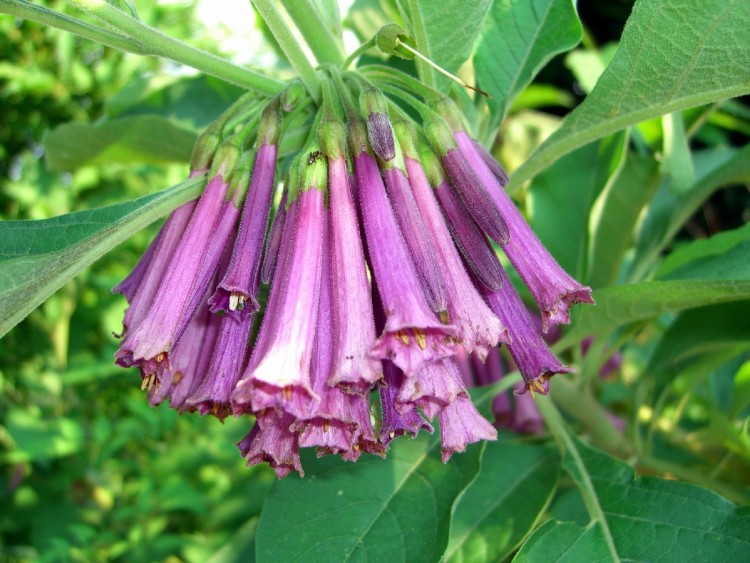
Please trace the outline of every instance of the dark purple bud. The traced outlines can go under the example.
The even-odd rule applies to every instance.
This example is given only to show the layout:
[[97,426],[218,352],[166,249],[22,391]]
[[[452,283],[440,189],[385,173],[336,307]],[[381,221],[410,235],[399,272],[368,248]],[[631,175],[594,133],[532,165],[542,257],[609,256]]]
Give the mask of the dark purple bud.
[[367,129],[369,141],[374,153],[381,159],[385,161],[391,161],[396,155],[392,126],[387,114],[374,112],[369,114],[367,121]]

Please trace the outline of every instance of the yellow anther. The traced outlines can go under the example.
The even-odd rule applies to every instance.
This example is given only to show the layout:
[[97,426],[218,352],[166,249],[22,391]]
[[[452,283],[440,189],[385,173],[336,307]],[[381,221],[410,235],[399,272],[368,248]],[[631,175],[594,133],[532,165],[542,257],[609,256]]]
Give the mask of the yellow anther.
[[172,384],[175,385],[179,384],[179,382],[183,379],[184,375],[181,371],[178,371],[173,374],[172,379]]
[[416,341],[418,345],[422,350],[426,350],[426,335],[424,330],[420,329],[412,329],[412,332]]
[[230,311],[232,311],[236,310],[238,305],[240,295],[234,292],[231,292],[229,299],[229,307]]
[[389,435],[391,439],[395,438],[395,431],[390,431]]
[[394,337],[399,340],[403,342],[406,345],[410,344],[409,343],[409,337],[405,330],[401,330],[394,332]]
[[292,395],[292,390],[291,386],[287,386],[282,389],[282,396],[283,396],[285,400],[290,400]]
[[152,376],[152,374],[147,374],[142,380],[141,387],[141,391],[143,391],[149,386],[149,382]]
[[323,425],[323,429],[326,434],[329,430],[329,422],[328,420],[324,420]]
[[158,354],[155,359],[157,363],[161,363],[165,358],[165,354],[166,353],[162,352]]

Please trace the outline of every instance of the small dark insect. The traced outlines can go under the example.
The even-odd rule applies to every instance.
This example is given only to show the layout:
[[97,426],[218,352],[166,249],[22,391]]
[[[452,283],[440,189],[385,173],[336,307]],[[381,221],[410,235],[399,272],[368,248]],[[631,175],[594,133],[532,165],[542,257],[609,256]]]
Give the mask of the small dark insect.
[[322,155],[321,151],[317,150],[310,153],[307,162],[308,165],[311,165],[315,163]]

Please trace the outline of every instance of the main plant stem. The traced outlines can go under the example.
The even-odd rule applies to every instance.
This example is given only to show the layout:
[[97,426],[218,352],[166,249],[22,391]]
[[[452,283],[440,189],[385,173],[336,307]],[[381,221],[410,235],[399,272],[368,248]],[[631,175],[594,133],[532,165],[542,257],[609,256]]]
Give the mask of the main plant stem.
[[314,100],[319,104],[321,93],[320,80],[315,69],[307,58],[299,44],[291,32],[280,10],[279,4],[274,0],[252,0],[254,5],[276,40],[290,63]]
[[237,66],[226,60],[188,45],[168,36],[121,11],[102,0],[74,0],[75,4],[82,10],[117,28],[125,35],[144,46],[145,53],[160,56],[192,67],[214,76],[267,96],[273,96],[280,92],[283,85],[279,82],[262,74]]

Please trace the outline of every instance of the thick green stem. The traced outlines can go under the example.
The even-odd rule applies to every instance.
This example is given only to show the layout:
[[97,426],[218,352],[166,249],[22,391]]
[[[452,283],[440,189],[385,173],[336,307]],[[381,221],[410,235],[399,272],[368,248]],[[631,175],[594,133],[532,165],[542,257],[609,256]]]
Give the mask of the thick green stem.
[[314,100],[319,103],[321,94],[319,77],[297,41],[290,31],[288,25],[284,19],[277,3],[273,0],[253,0],[254,5],[276,40],[290,63]]
[[[427,37],[420,5],[418,0],[408,0],[408,3],[411,26],[417,50],[421,53],[427,56],[431,55],[430,51],[427,44]],[[436,80],[435,71],[431,66],[421,59],[417,58],[415,61],[420,79],[429,87],[435,89],[436,87]]]
[[4,13],[70,32],[82,37],[116,49],[137,54],[151,54],[146,46],[134,39],[55,11],[48,8],[36,5],[24,0],[0,0],[0,13]]
[[290,17],[297,27],[316,58],[319,64],[327,63],[339,65],[344,58],[343,46],[340,37],[336,37],[325,24],[320,14],[318,4],[309,0],[293,0],[284,4]]
[[354,61],[358,57],[363,54],[367,51],[376,46],[376,42],[374,37],[373,37],[358,47],[355,51],[351,53],[341,65],[341,70],[346,70]]
[[74,0],[76,5],[82,10],[108,23],[145,46],[149,54],[157,55],[193,67],[206,73],[256,92],[270,96],[277,94],[282,90],[283,84],[262,74],[235,65],[219,57],[192,47],[162,33],[108,4],[103,0]]

